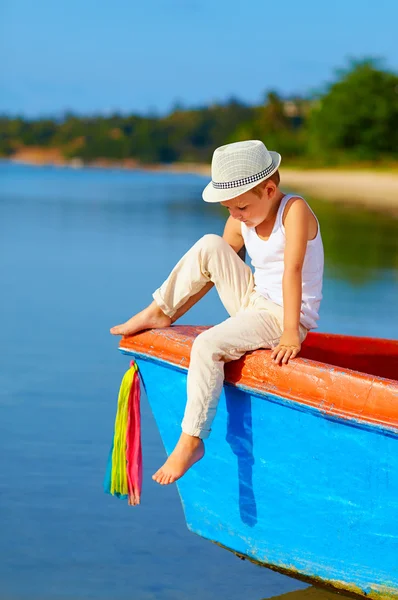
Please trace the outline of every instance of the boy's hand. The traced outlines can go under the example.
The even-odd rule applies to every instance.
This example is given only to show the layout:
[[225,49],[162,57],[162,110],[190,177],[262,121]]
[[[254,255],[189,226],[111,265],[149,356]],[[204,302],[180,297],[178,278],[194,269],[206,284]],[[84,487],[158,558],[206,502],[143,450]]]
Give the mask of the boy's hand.
[[295,358],[301,350],[301,346],[298,331],[284,331],[278,345],[274,348],[272,352],[271,357],[276,363],[287,364],[290,358]]

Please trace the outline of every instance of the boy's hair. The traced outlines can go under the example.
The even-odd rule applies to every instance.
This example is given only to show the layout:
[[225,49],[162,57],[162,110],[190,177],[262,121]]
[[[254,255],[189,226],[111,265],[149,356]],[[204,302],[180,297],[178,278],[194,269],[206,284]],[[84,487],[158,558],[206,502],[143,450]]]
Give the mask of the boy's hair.
[[256,196],[261,197],[266,184],[269,180],[273,181],[278,187],[280,183],[280,177],[279,170],[278,170],[270,176],[270,177],[265,180],[261,182],[251,190]]

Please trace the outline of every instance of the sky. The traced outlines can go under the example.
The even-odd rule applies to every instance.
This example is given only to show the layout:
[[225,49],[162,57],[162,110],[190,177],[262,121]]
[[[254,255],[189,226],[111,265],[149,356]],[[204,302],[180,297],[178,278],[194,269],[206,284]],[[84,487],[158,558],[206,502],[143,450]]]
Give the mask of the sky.
[[241,0],[0,0],[0,113],[32,117],[61,115],[66,111],[82,114],[109,114],[114,112],[165,115],[177,104],[187,107],[208,105],[235,97],[250,104],[261,103],[267,90],[275,90],[284,96],[295,94],[308,95],[325,87],[333,78],[336,69],[346,67],[350,58],[375,57],[384,59],[386,67],[398,70],[398,45],[397,40],[398,0],[335,0],[328,2],[317,0]]

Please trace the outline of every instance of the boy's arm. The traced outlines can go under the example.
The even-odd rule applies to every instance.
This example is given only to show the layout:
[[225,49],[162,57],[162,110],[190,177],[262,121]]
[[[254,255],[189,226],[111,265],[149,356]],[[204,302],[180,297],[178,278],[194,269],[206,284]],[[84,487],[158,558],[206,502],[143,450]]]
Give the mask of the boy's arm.
[[310,220],[310,214],[307,204],[300,198],[295,198],[288,202],[285,213],[285,229],[286,243],[284,257],[284,271],[282,283],[283,291],[284,323],[283,334],[278,346],[272,351],[272,358],[278,363],[286,364],[290,358],[294,358],[299,352],[301,348],[299,337],[299,329],[302,298],[302,271],[307,245]]
[[224,229],[223,238],[237,253],[242,249],[244,245],[244,241],[241,232],[241,226],[240,221],[235,219],[230,216],[227,220],[226,224]]

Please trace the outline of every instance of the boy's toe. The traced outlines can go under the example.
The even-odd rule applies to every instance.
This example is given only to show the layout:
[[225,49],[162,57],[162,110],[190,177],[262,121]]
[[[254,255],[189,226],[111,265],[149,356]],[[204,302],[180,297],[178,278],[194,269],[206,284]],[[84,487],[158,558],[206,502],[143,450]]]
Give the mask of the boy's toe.
[[162,483],[163,477],[164,479],[164,473],[162,469],[160,469],[153,475],[153,479],[159,483]]

